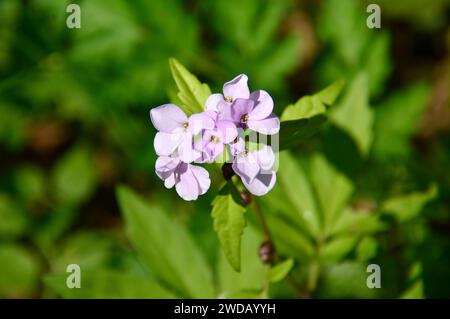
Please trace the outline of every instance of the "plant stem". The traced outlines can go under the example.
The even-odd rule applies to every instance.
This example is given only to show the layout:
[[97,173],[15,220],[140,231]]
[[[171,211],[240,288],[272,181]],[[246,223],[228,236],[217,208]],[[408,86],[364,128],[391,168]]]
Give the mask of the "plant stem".
[[263,214],[262,209],[258,201],[255,197],[253,197],[254,207],[255,211],[260,223],[264,234],[265,240],[269,241],[273,246],[273,243],[269,228],[268,229],[267,223]]

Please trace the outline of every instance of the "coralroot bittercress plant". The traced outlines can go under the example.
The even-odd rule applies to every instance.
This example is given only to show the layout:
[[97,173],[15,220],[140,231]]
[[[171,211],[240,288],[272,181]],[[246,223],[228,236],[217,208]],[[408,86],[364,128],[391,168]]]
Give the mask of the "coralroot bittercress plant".
[[[227,258],[235,270],[240,271],[240,255],[241,235],[246,223],[244,217],[245,207],[251,200],[252,195],[263,196],[272,190],[276,183],[275,154],[279,151],[278,136],[280,129],[280,120],[274,112],[274,102],[269,93],[263,90],[250,91],[247,75],[241,74],[223,85],[223,92],[212,94],[208,86],[199,82],[197,78],[176,60],[170,59],[170,65],[178,90],[179,105],[166,104],[150,109],[150,118],[153,125],[158,131],[154,140],[155,151],[158,156],[155,169],[158,177],[163,180],[166,188],[170,189],[174,187],[179,196],[186,201],[194,200],[207,192],[211,184],[209,173],[201,164],[208,163],[223,163],[222,170],[226,184],[213,202],[214,227],[217,232]],[[341,87],[339,83],[319,95],[312,97],[313,101],[306,106],[294,104],[288,107],[284,116],[289,135],[290,145],[295,145],[310,133],[314,132],[321,123],[326,110],[325,103],[332,103]],[[233,175],[239,176],[241,184],[237,184],[236,179],[231,179]],[[317,115],[321,115],[321,120],[315,121]],[[263,258],[270,263],[272,258]]]

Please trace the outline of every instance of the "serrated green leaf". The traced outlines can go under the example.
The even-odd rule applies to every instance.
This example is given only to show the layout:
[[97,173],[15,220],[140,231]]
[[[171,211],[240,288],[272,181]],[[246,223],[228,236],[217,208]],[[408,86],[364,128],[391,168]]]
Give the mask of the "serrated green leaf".
[[288,151],[280,152],[280,168],[278,171],[278,181],[283,189],[288,199],[296,208],[301,220],[303,220],[310,235],[314,236],[319,234],[320,226],[320,217],[312,186],[306,175],[305,171]]
[[364,155],[368,153],[372,143],[373,135],[372,127],[374,118],[373,110],[369,107],[369,98],[368,77],[366,73],[362,72],[357,75],[349,85],[348,89],[344,95],[341,102],[330,112],[330,120],[337,126],[343,130],[352,137],[358,147],[359,151]]
[[154,275],[183,296],[193,298],[211,298],[215,295],[212,283],[212,274],[201,252],[191,237],[184,228],[170,220],[157,204],[146,203],[127,187],[122,186],[117,189],[117,196],[122,213],[125,219],[127,236],[147,267],[153,271]]
[[241,294],[249,294],[256,295],[260,294],[263,288],[265,276],[264,265],[262,264],[258,255],[258,250],[263,240],[263,238],[261,234],[257,232],[255,228],[249,225],[242,236],[242,266],[240,272],[236,272],[229,262],[223,251],[220,255],[217,268],[220,291],[219,296],[229,298],[237,298],[236,295]]
[[294,260],[292,259],[288,259],[272,267],[268,270],[267,277],[269,282],[273,283],[278,282],[284,279],[288,274],[294,265]]
[[209,95],[211,95],[211,91],[208,85],[203,83],[203,84],[179,62],[172,57],[169,61],[170,68],[174,79],[178,88],[178,97],[182,104],[180,107],[184,110],[187,115],[204,111],[204,105]]
[[320,252],[321,261],[326,263],[337,262],[344,258],[344,257],[350,253],[355,246],[357,242],[357,237],[351,236],[347,236],[343,237],[338,237],[326,243]]
[[340,79],[331,84],[321,91],[316,94],[320,101],[325,104],[328,105],[332,105],[336,100],[340,94],[343,88],[344,88],[345,82],[344,80]]
[[238,195],[231,181],[223,187],[212,203],[213,208],[212,209],[211,215],[214,220],[214,229],[217,233],[222,247],[227,258],[233,268],[239,272],[241,268],[241,238],[246,222],[244,215],[246,208],[240,204]]
[[326,231],[335,223],[352,193],[354,188],[352,182],[343,174],[335,169],[322,155],[316,154],[311,159],[310,165],[311,175],[311,179],[319,205]]
[[323,90],[314,95],[301,97],[297,102],[286,107],[281,116],[280,143],[280,150],[290,148],[302,142],[309,137],[318,132],[321,126],[327,120],[326,112],[327,110],[326,105],[331,105],[335,100],[339,94],[343,86],[343,81],[339,80],[329,86]]
[[399,196],[391,198],[384,202],[381,207],[381,211],[386,213],[395,217],[397,221],[401,222],[405,222],[412,219],[418,215],[421,211],[425,204],[436,197],[438,192],[437,186],[433,184],[427,191],[423,192],[414,192],[410,194],[404,195]]

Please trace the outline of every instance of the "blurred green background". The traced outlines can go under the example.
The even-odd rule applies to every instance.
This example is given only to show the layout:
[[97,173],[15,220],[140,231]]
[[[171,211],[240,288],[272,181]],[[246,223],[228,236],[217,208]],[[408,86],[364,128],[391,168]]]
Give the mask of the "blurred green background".
[[[159,297],[262,296],[277,298],[378,297],[450,298],[450,108],[449,104],[450,70],[449,0],[376,1],[381,7],[382,29],[366,28],[366,1],[350,0],[267,0],[216,0],[194,1],[168,0],[95,0],[75,1],[53,0],[0,0],[0,298],[102,297]],[[259,225],[250,209],[246,214],[249,221],[244,233],[242,274],[236,275],[226,263],[211,224],[210,205],[219,184],[195,202],[183,202],[173,190],[166,190],[154,172],[153,129],[148,114],[150,108],[166,103],[176,90],[168,65],[168,57],[175,57],[217,93],[224,82],[243,72],[248,75],[251,89],[265,89],[273,95],[277,114],[300,97],[315,92],[341,77],[349,84],[363,72],[368,80],[366,87],[353,86],[340,103],[350,109],[344,123],[338,117],[326,124],[319,134],[301,144],[286,158],[282,158],[277,187],[261,202],[280,255],[296,260],[291,277],[297,284],[281,281],[269,286],[259,276],[264,270],[257,254],[262,239]],[[344,196],[343,207],[366,217],[378,212],[384,226],[355,235],[344,228],[344,239],[326,244],[313,238],[306,239],[303,231],[291,223],[305,201],[299,167],[315,172],[309,165],[325,165],[323,179],[315,184],[331,196],[338,187],[353,189]],[[158,210],[155,233],[141,234],[142,248],[129,238],[119,206],[115,191],[118,184],[126,184],[150,204],[149,215]],[[198,272],[191,258],[177,259],[191,248],[211,274],[213,295],[200,283],[187,280]],[[65,289],[66,265],[75,263],[82,267],[82,289]],[[382,270],[382,289],[367,289],[365,264],[379,263]],[[66,5],[73,2],[81,5],[81,29],[66,28]],[[325,261],[315,255],[319,248],[328,252]],[[360,101],[357,95],[366,89],[367,101]],[[368,149],[362,156],[357,148],[360,142]],[[185,235],[170,239],[168,230]],[[190,237],[188,249],[183,236]]]

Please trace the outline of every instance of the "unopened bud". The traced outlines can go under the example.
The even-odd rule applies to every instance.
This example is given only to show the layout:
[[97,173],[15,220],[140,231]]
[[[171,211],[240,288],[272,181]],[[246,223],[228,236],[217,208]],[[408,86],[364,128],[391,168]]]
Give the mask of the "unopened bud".
[[252,196],[249,192],[245,191],[241,192],[240,191],[240,196],[242,200],[246,206],[250,204],[252,201]]
[[261,245],[259,249],[259,254],[261,261],[265,264],[272,264],[274,256],[275,251],[274,247],[270,241],[269,240],[265,240]]
[[234,172],[232,168],[232,164],[230,163],[224,163],[222,167],[222,171],[224,179],[228,181],[229,180],[232,178],[235,173]]

